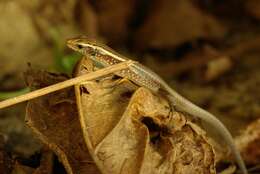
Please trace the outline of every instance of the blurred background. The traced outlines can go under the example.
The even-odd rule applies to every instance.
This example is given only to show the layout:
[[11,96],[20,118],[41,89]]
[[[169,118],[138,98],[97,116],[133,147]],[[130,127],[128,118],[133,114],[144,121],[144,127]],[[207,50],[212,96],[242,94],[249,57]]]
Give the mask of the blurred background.
[[[123,0],[43,0],[0,0],[0,101],[29,91],[24,81],[23,73],[28,67],[28,63],[35,67],[53,72],[66,73],[69,77],[75,64],[81,57],[66,47],[66,39],[82,36],[93,38],[108,45],[120,53],[139,61],[149,67],[165,79],[174,89],[193,102],[218,116],[219,119],[225,123],[234,136],[240,135],[260,118],[260,0],[254,0]],[[41,142],[32,136],[31,130],[25,126],[24,120],[26,103],[22,103],[12,107],[0,110],[0,129],[2,154],[0,160],[6,159],[4,153],[8,153],[10,161],[19,161],[24,164],[35,167],[42,147]],[[253,156],[246,156],[247,164],[254,166],[260,165],[260,123],[252,131],[258,133],[251,150]],[[0,162],[0,171],[7,170],[7,166]]]

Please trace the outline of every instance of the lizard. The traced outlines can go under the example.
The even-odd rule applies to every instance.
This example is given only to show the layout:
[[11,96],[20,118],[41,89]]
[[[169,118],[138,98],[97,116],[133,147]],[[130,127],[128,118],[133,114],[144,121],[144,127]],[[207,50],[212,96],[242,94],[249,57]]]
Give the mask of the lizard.
[[[217,130],[230,148],[232,153],[233,154],[238,165],[243,174],[248,174],[245,164],[239,152],[234,143],[233,138],[231,134],[221,121],[217,119],[214,115],[203,109],[194,104],[187,99],[182,96],[173,89],[157,74],[147,67],[136,61],[134,61],[128,68],[117,72],[115,74],[121,77],[128,79],[133,82],[140,86],[145,87],[149,89],[154,92],[158,92],[159,90],[163,90],[167,95],[168,99],[175,109],[186,113],[199,118],[203,121],[212,126]],[[93,62],[102,67],[106,67],[126,61],[132,60],[122,55],[121,55],[107,46],[87,38],[75,38],[67,40],[67,46],[77,52],[86,56],[92,60]]]

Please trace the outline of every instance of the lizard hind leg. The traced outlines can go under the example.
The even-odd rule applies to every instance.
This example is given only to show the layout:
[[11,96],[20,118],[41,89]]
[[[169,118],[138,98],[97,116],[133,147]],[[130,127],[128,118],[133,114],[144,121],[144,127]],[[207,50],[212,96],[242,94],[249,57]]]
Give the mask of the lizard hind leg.
[[122,84],[127,82],[128,84],[129,82],[130,81],[126,78],[119,78],[121,79],[117,79],[110,84],[110,86],[103,86],[105,87],[114,88],[114,87]]
[[102,81],[101,84],[102,88],[103,88],[109,91],[108,92],[108,93],[112,93],[116,88],[118,86],[123,84],[124,83],[129,83],[130,81],[126,78],[120,78],[115,80],[111,80],[108,82]]

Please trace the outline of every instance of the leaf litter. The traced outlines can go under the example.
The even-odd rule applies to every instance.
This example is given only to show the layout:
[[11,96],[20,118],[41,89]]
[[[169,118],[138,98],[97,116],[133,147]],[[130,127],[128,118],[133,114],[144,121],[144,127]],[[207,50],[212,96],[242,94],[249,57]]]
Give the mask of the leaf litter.
[[[45,67],[51,63],[51,53],[49,49],[50,37],[50,28],[58,29],[61,33],[60,42],[64,44],[64,38],[79,32],[88,36],[93,36],[108,43],[112,43],[121,48],[135,46],[131,54],[140,54],[139,50],[148,50],[149,57],[146,64],[151,65],[151,59],[155,58],[159,61],[153,69],[164,77],[182,77],[174,83],[174,88],[201,106],[216,114],[226,124],[234,135],[240,134],[238,130],[244,131],[245,137],[250,135],[245,133],[245,129],[250,122],[255,122],[259,116],[259,90],[258,86],[259,72],[259,61],[253,61],[258,59],[259,55],[257,51],[259,43],[257,23],[259,19],[259,2],[252,0],[246,2],[229,0],[224,3],[213,0],[202,2],[190,0],[181,1],[173,0],[155,1],[147,3],[143,1],[128,1],[124,3],[119,0],[101,1],[97,3],[90,1],[86,4],[82,1],[70,0],[60,4],[55,1],[48,1],[40,3],[36,0],[32,2],[21,0],[0,3],[1,7],[9,7],[2,17],[2,28],[6,29],[2,34],[1,56],[3,60],[1,65],[1,88],[6,89],[10,87],[15,90],[24,86],[17,79],[17,71],[21,66],[22,62],[29,60]],[[250,144],[242,147],[244,157],[253,164],[259,160],[255,148],[257,135],[255,141],[245,141]],[[57,105],[74,101],[66,98],[53,96],[50,104]],[[217,60],[211,60],[215,55],[206,51],[196,55],[199,49],[206,45],[217,51]],[[115,121],[113,125],[104,130],[101,138],[94,137],[97,143],[106,136],[106,131],[112,130],[122,118],[118,115],[119,120]],[[218,59],[224,56],[232,65],[224,61],[225,69],[219,68]],[[192,50],[185,50],[184,56],[176,57],[175,53],[188,45]],[[9,83],[9,78],[5,78],[11,74],[14,82]],[[159,55],[153,53],[150,49],[159,50]],[[150,136],[157,136],[156,131],[152,131]],[[247,54],[252,52],[252,47],[255,52],[253,56]],[[87,93],[90,88],[81,88]],[[186,78],[195,75],[197,79]],[[257,126],[253,126],[254,132],[257,132]],[[195,63],[199,62],[198,66],[190,65]],[[42,49],[34,49],[35,45],[39,47]],[[247,147],[253,150],[248,153]],[[241,64],[249,65],[241,68]],[[129,96],[132,92],[123,94]],[[247,41],[248,41],[254,44],[246,44]],[[16,115],[12,110],[11,115]],[[8,51],[12,45],[12,51]],[[186,59],[186,53],[190,54]],[[160,69],[156,68],[160,63]],[[228,159],[226,154],[224,161]],[[59,6],[57,14],[56,7]],[[134,90],[131,84],[131,91]],[[100,124],[105,123],[99,120]],[[91,126],[98,126],[98,123]],[[170,49],[170,54],[166,51]],[[204,6],[197,5],[204,4]]]

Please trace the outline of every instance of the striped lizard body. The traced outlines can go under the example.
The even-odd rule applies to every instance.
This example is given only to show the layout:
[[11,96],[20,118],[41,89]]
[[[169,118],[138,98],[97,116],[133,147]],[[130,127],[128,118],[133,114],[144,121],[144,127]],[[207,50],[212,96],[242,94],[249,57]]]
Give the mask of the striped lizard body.
[[[138,85],[145,87],[155,92],[162,90],[166,92],[168,98],[175,108],[180,111],[185,112],[191,115],[199,118],[211,126],[212,126],[220,133],[222,137],[230,148],[235,158],[238,165],[243,173],[243,174],[247,174],[247,170],[243,160],[241,156],[234,143],[232,136],[228,130],[215,116],[199,107],[180,95],[174,90],[158,75],[148,68],[137,62],[132,63],[128,69],[122,70],[116,73],[115,74],[121,77],[124,77],[132,81]],[[96,63],[104,67],[110,66],[121,62],[129,60],[129,59],[117,53],[108,47],[104,45],[89,40],[85,38],[77,38],[68,40],[67,45],[74,50],[82,54],[87,56],[91,59]]]

